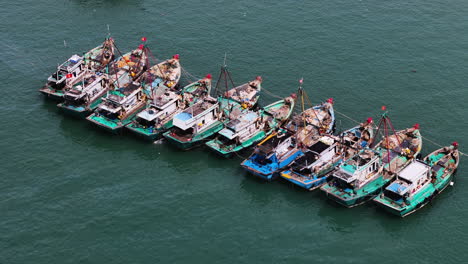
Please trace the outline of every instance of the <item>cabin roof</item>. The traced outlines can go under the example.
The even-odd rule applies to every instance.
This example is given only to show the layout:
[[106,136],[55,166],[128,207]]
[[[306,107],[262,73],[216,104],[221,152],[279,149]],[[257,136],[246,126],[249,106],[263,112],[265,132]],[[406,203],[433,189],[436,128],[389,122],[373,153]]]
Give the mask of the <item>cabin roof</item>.
[[412,183],[416,181],[420,178],[424,176],[427,171],[430,170],[430,166],[420,161],[413,161],[407,166],[399,173],[398,177]]

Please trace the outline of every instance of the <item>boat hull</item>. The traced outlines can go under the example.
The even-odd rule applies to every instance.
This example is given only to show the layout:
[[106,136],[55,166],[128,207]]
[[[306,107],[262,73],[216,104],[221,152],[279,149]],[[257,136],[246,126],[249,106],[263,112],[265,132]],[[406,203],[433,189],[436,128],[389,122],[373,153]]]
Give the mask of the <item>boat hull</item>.
[[46,86],[41,89],[40,90],[41,93],[48,99],[60,102],[60,101],[64,101],[63,100],[64,93],[63,90],[58,90],[52,89]]
[[81,106],[76,107],[71,105],[66,105],[63,103],[56,104],[62,112],[68,115],[75,117],[81,118],[85,118],[91,114],[92,112],[92,110],[86,108]]
[[453,175],[449,175],[451,176],[446,177],[443,181],[437,182],[428,186],[423,190],[421,190],[421,194],[417,197],[408,203],[408,202],[403,206],[385,197],[378,196],[373,200],[378,206],[382,208],[388,212],[397,216],[404,217],[409,215],[424,207],[428,203],[436,196],[442,192],[448,186],[452,179]]
[[[300,187],[308,190],[311,191],[316,189],[323,185],[327,181],[328,177],[327,178],[327,173],[331,171],[331,170],[327,172],[321,176],[310,178],[308,178],[304,176],[296,174],[296,177],[293,177],[292,178],[292,174],[295,174],[295,173],[289,170],[282,172],[280,176],[284,179]],[[304,180],[300,181],[295,178],[297,177],[300,177]]]
[[360,189],[355,193],[350,190],[341,190],[336,187],[331,185],[331,182],[324,184],[320,189],[325,193],[328,198],[344,206],[349,208],[357,206],[362,204],[372,199],[381,192],[381,190],[390,180],[383,180],[381,177],[369,183],[364,187]]
[[276,179],[280,176],[279,172],[284,168],[294,161],[295,159],[303,154],[303,151],[297,150],[282,161],[278,162],[271,163],[266,165],[262,165],[255,162],[250,158],[242,162],[241,165],[245,170],[251,174],[260,178],[267,181],[271,181]]
[[151,128],[146,128],[140,127],[133,122],[125,126],[126,129],[135,135],[145,140],[152,141],[153,141],[157,140],[161,138],[164,132],[173,127],[173,125],[172,120],[171,120],[160,128],[159,129]]
[[216,139],[208,142],[207,141],[206,146],[210,148],[209,149],[213,151],[219,155],[225,158],[230,158],[236,153],[250,147],[251,146],[257,143],[265,138],[268,134],[263,131],[260,131],[260,132],[244,142],[229,149],[223,148],[222,145],[216,142]]
[[222,129],[224,125],[221,121],[217,121],[204,131],[199,134],[198,134],[191,138],[191,140],[185,140],[185,141],[180,139],[175,136],[173,136],[171,131],[166,131],[163,135],[167,140],[170,143],[180,149],[184,150],[188,150],[196,147],[203,143],[204,141],[213,136]]

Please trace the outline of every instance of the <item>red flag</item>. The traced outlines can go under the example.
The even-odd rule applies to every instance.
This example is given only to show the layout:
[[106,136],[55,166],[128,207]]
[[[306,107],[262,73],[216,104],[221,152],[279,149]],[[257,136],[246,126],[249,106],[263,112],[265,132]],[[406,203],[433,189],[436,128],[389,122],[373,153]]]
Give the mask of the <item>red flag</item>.
[[74,76],[70,73],[69,73],[67,74],[66,75],[67,80],[68,79],[73,77]]
[[141,41],[146,42],[147,40],[147,38],[146,37],[143,37],[142,36]]
[[143,50],[144,46],[145,45],[141,44],[138,46],[138,49]]
[[299,82],[302,86],[303,82],[303,78],[302,77],[299,81]]
[[207,79],[212,79],[212,75],[210,74],[208,74],[204,77]]
[[173,57],[173,59],[179,60],[179,54],[175,54]]
[[386,110],[386,106],[382,106],[381,108],[384,112]]

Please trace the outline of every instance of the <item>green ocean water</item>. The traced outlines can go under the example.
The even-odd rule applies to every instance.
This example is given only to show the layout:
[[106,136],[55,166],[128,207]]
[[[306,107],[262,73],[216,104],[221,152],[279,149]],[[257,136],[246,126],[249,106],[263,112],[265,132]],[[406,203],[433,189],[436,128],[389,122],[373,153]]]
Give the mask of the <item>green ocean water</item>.
[[[0,263],[306,263],[468,263],[467,241],[468,220],[468,160],[463,157],[454,185],[417,213],[403,219],[393,217],[371,204],[351,209],[342,208],[326,200],[321,192],[308,193],[283,182],[265,183],[247,175],[239,166],[240,158],[225,160],[202,148],[187,152],[179,151],[166,144],[149,144],[130,136],[115,136],[99,130],[84,121],[67,117],[59,112],[54,103],[44,100],[37,91],[57,66],[73,54],[87,51],[102,42],[109,29],[120,50],[127,51],[138,46],[143,35],[156,57],[163,59],[178,53],[185,70],[196,76],[217,75],[226,52],[228,66],[236,83],[243,83],[261,74],[267,90],[282,97],[296,91],[298,78],[304,77],[304,87],[314,104],[333,96],[337,111],[359,121],[371,116],[378,119],[381,105],[386,105],[396,128],[405,128],[419,122],[424,137],[445,146],[457,140],[462,151],[468,152],[466,108],[468,75],[468,2],[459,0],[371,1],[367,0],[289,1],[231,1],[68,0],[62,1],[39,0],[31,1],[17,0],[0,4],[0,75],[1,83],[0,110],[1,126],[0,133]],[[338,129],[348,129],[356,123],[338,114]],[[439,147],[424,140],[423,155]],[[265,105],[277,99],[264,94],[260,101]]]

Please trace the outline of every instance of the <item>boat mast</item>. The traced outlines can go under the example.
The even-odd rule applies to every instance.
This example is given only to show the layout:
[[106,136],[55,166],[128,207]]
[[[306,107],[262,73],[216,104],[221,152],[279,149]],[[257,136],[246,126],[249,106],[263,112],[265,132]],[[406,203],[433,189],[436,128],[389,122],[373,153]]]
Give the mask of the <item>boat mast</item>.
[[225,91],[226,93],[229,89],[228,80],[228,77],[231,84],[233,88],[235,85],[232,79],[230,72],[228,71],[226,62],[227,58],[227,53],[225,53],[224,59],[223,66],[221,66],[220,74],[216,83],[215,88],[215,95],[218,95],[219,91],[219,87],[222,80],[223,78]]
[[386,111],[386,106],[382,106],[382,110],[384,111],[378,125],[377,130],[375,134],[373,139],[371,139],[370,147],[373,148],[375,145],[376,138],[378,135],[378,133],[382,127],[383,125],[384,138],[386,142],[387,156],[387,160],[389,164],[389,168],[390,166],[390,158],[389,137],[390,135],[389,130],[391,127],[393,134],[396,138],[398,143],[398,146],[401,147],[401,143],[399,138],[390,119],[388,115],[388,111]]
[[[306,98],[309,104],[316,119],[317,119],[321,128],[323,125],[316,112],[312,105],[311,101],[302,86],[303,82],[303,78],[302,77],[299,81],[299,87],[298,91],[301,96],[302,107],[302,111],[301,116],[304,114],[305,110],[305,105],[304,98]],[[302,117],[302,118],[304,122],[304,129],[306,126],[306,121],[304,117]],[[318,133],[319,131],[319,135],[322,135],[322,133],[319,128]]]

